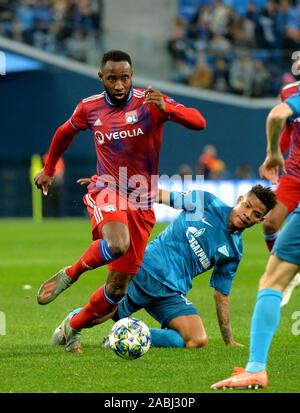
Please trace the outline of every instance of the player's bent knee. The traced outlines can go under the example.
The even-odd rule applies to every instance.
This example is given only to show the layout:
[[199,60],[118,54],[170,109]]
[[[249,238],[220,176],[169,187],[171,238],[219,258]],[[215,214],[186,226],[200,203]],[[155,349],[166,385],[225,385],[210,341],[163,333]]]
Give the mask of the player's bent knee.
[[263,223],[264,233],[267,234],[271,234],[275,233],[280,229],[280,225],[274,220],[274,221],[270,219],[266,219]]
[[109,241],[108,243],[108,247],[111,252],[114,256],[120,257],[124,255],[127,251],[128,250],[130,245],[130,241],[127,241],[117,240],[115,241]]
[[118,302],[124,297],[127,291],[127,288],[128,284],[125,279],[123,284],[118,283],[117,285],[113,284],[106,284],[107,292],[109,296],[113,301]]
[[120,292],[116,292],[115,294],[111,294],[110,297],[115,303],[119,303],[122,300],[126,293],[126,290],[124,293]]
[[208,344],[208,337],[206,336],[196,336],[185,340],[185,347],[188,348],[202,348],[207,346]]

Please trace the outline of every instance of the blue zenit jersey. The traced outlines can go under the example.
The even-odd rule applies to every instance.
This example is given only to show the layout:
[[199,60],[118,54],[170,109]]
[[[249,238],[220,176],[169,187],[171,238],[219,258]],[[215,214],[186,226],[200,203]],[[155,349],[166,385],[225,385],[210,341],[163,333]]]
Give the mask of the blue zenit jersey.
[[171,224],[147,246],[142,266],[150,275],[171,289],[185,295],[192,288],[192,279],[197,275],[205,272],[214,266],[214,269],[210,281],[212,287],[226,295],[230,293],[232,283],[242,255],[242,239],[241,232],[232,233],[228,232],[228,218],[232,209],[215,196],[207,192],[193,191],[193,198],[203,198],[203,214],[198,220],[193,220],[193,214],[199,213],[199,205],[194,212],[183,211],[172,224]]

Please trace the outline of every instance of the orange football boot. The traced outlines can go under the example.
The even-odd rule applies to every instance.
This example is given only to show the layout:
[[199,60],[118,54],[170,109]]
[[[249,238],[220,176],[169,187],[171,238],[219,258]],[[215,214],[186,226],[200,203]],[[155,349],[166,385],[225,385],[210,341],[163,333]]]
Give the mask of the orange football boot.
[[257,373],[251,373],[240,367],[235,367],[232,375],[228,378],[218,382],[212,385],[211,388],[213,390],[224,389],[222,390],[231,389],[254,389],[263,388],[267,387],[268,382],[267,371],[265,370],[261,371]]

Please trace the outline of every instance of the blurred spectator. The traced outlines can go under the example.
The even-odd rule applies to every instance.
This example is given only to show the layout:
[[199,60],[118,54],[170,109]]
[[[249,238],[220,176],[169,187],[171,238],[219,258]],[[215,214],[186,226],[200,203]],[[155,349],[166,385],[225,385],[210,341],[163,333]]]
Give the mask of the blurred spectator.
[[65,42],[66,53],[68,57],[69,57],[82,62],[86,61],[87,41],[84,30],[81,28],[77,28],[72,34],[72,36],[68,37]]
[[210,173],[208,178],[211,179],[217,180],[225,178],[226,167],[225,163],[221,160],[217,158]]
[[189,80],[189,85],[196,87],[206,88],[210,88],[213,82],[213,75],[212,71],[209,66],[206,62],[205,59],[200,57],[198,61],[197,65]]
[[250,87],[251,91],[251,96],[254,97],[263,97],[269,95],[271,90],[270,77],[268,72],[264,64],[261,60],[257,60],[255,61],[254,61]]
[[211,5],[206,5],[200,8],[192,20],[188,23],[186,31],[188,38],[197,42],[199,41],[202,42],[202,46],[206,45],[209,39],[210,35],[211,10]]
[[252,68],[252,64],[248,56],[243,53],[239,55],[230,68],[229,73],[229,81],[231,89],[234,93],[242,95],[251,96],[251,88],[250,90],[251,85],[252,73],[253,72]]
[[171,37],[168,42],[168,49],[173,59],[175,66],[174,70],[172,71],[173,75],[173,79],[172,80],[180,82],[186,82],[191,72],[188,67],[187,62],[187,48],[188,48],[186,35],[186,31],[187,23],[182,19],[178,17],[175,22],[173,26],[172,33]]
[[240,17],[236,17],[233,22],[230,28],[230,33],[232,42],[236,47],[243,48],[249,48],[255,46],[255,24],[249,19],[244,18]]
[[213,4],[213,8],[211,14],[211,21],[210,26],[211,32],[215,34],[224,35],[227,33],[227,29],[229,17],[229,9],[224,5],[222,1],[218,0],[214,0]]
[[20,0],[19,5],[16,9],[15,12],[15,17],[20,21],[22,29],[22,37],[25,43],[32,44],[33,40],[33,35],[35,27],[35,17],[34,2],[31,0]]
[[242,164],[238,166],[235,172],[235,177],[238,179],[254,179],[255,177],[253,174],[251,166],[248,164]]
[[217,151],[214,145],[209,144],[204,147],[202,152],[199,156],[196,169],[198,175],[203,175],[205,179],[221,179],[224,175],[226,168],[225,163],[221,160],[217,158]]
[[256,33],[257,44],[259,48],[274,48],[277,43],[276,20],[276,16],[277,12],[276,3],[272,0],[268,0],[264,8],[260,12],[258,16],[257,22]]
[[206,145],[203,149],[202,153],[199,156],[196,169],[197,173],[197,174],[202,175],[206,178],[208,177],[211,170],[216,159],[217,152],[215,146],[211,145]]
[[214,34],[209,44],[209,50],[216,58],[219,57],[224,57],[229,53],[231,49],[231,45],[228,39],[226,39],[223,35],[219,34]]
[[280,33],[282,37],[283,41],[282,45],[284,49],[296,50],[299,48],[300,40],[300,16],[299,3],[298,5],[298,9],[292,5],[292,2],[288,0],[280,0],[278,8],[279,13],[278,14],[278,19],[280,23]]
[[193,175],[193,171],[190,165],[188,164],[181,164],[178,169],[178,175],[182,178],[180,179],[185,179],[185,177],[191,177]]
[[229,67],[225,59],[223,58],[218,58],[216,61],[215,66],[213,84],[213,89],[220,92],[227,92],[229,89]]

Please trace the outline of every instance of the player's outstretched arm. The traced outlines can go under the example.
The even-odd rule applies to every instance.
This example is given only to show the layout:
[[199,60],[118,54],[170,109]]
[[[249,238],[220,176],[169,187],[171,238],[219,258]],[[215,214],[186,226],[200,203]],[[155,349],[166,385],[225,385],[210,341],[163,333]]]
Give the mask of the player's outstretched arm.
[[234,341],[232,331],[230,319],[230,301],[229,297],[216,290],[215,289],[214,296],[216,307],[217,316],[221,333],[224,341],[225,345],[230,346],[243,346],[243,345]]
[[275,106],[270,112],[267,118],[266,126],[267,142],[267,146],[266,157],[263,163],[259,169],[260,177],[268,180],[272,184],[276,184],[278,180],[280,169],[282,169],[285,173],[285,164],[284,159],[281,152],[280,145],[280,138],[281,132],[288,118],[294,114],[293,110],[287,103],[283,102]]
[[35,176],[34,181],[37,188],[41,189],[44,195],[47,195],[49,187],[53,181],[55,172],[55,167],[59,159],[75,137],[79,130],[75,129],[69,121],[67,121],[59,127],[56,131],[51,143],[48,155],[47,161],[42,171],[41,171]]
[[166,205],[171,207],[175,209],[183,209],[187,211],[193,211],[196,207],[195,203],[193,202],[192,195],[192,191],[185,193],[174,191],[169,191],[159,188],[157,192],[156,199],[156,203],[158,203]]

